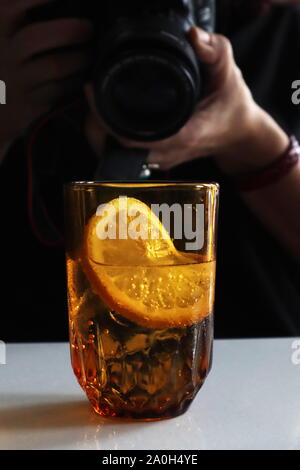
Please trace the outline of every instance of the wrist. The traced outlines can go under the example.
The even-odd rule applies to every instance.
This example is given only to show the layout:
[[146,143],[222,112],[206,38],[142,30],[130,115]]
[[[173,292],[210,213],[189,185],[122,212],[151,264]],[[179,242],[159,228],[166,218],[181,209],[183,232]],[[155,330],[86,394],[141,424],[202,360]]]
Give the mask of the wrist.
[[300,154],[300,146],[298,141],[295,136],[291,136],[289,140],[289,145],[285,152],[278,157],[274,162],[266,167],[255,172],[248,173],[245,175],[233,178],[233,181],[239,191],[247,192],[260,190],[277,183],[288,175],[294,168],[299,166]]
[[273,163],[289,146],[289,137],[269,115],[254,103],[247,111],[247,115],[241,118],[243,131],[240,132],[239,138],[221,151],[215,158],[216,163],[221,170],[226,174],[230,176],[239,176],[264,169]]

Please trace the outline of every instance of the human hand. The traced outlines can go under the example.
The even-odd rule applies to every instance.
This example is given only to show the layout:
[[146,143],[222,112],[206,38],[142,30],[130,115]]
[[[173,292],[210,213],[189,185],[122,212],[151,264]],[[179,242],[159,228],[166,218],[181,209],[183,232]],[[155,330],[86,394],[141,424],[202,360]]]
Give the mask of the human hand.
[[208,85],[207,96],[198,104],[194,114],[189,121],[176,135],[162,141],[151,143],[132,142],[122,138],[118,139],[125,147],[150,148],[149,163],[159,164],[162,170],[166,170],[185,162],[201,157],[213,156],[222,170],[228,173],[240,173],[268,165],[275,158],[288,146],[288,138],[275,122],[255,103],[249,90],[234,60],[231,44],[224,36],[209,34],[202,30],[193,27],[190,34],[190,40],[201,62],[205,64]]
[[61,101],[62,97],[67,96],[82,86],[84,79],[84,74],[89,64],[88,42],[92,34],[92,25],[86,20],[66,18],[27,25],[25,23],[26,15],[29,10],[44,3],[48,3],[50,0],[1,0],[0,7],[0,79],[6,83],[7,93],[7,105],[0,105],[0,149],[17,138],[27,129],[30,124],[53,108]]

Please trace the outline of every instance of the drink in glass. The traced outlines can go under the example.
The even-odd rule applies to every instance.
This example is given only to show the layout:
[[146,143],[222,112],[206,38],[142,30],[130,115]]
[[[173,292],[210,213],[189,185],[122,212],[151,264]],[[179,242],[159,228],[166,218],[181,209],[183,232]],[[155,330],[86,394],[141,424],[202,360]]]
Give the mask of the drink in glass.
[[[66,186],[67,268],[72,369],[96,412],[103,416],[150,420],[175,417],[186,411],[204,382],[211,366],[213,333],[213,310],[215,279],[215,242],[218,186],[214,184],[163,184],[159,183],[135,184],[73,183]],[[198,240],[191,242],[191,235],[195,235]]]

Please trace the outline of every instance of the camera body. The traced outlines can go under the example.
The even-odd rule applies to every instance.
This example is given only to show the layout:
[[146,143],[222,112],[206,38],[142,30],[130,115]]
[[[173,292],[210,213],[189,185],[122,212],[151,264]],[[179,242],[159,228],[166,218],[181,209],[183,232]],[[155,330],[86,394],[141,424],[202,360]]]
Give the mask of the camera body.
[[192,26],[196,25],[209,32],[214,31],[215,15],[215,0],[104,0],[100,2],[89,0],[61,0],[56,3],[55,16],[81,16],[89,18],[95,25],[94,60],[92,76],[96,105],[103,120],[114,134],[138,141],[152,141],[164,139],[178,132],[186,123],[194,112],[197,103],[204,94],[205,84],[203,68],[187,38],[187,34]]

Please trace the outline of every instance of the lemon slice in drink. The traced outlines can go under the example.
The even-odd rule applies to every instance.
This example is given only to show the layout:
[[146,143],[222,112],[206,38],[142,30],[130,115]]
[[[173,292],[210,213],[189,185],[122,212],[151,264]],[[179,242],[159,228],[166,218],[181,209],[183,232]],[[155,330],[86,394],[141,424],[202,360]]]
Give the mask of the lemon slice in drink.
[[106,205],[91,218],[86,228],[82,256],[82,264],[86,275],[94,291],[110,309],[122,315],[129,320],[150,328],[168,328],[185,326],[199,321],[209,315],[213,308],[215,269],[215,262],[202,262],[199,256],[179,252],[175,247],[168,233],[160,221],[147,205],[134,198],[120,198],[112,201]]

